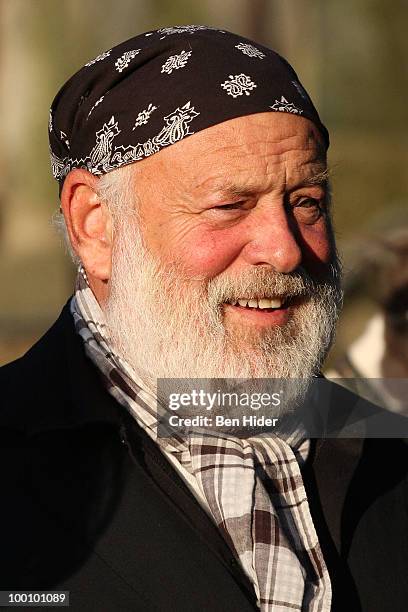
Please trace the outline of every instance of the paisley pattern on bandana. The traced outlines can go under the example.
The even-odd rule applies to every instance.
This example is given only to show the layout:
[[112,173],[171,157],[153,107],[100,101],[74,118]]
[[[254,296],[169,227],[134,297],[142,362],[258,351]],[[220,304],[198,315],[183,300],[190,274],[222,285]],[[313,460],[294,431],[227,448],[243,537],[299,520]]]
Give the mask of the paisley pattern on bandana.
[[290,104],[286,98],[282,96],[280,101],[276,100],[274,104],[270,106],[271,110],[281,112],[286,112],[294,114],[302,114],[303,110],[296,107],[292,102]]
[[165,35],[181,34],[184,33],[193,34],[196,32],[201,30],[212,29],[202,25],[189,25],[185,26],[181,26],[169,27],[162,28],[157,31],[158,34]]
[[[96,132],[96,143],[89,155],[81,159],[72,159],[68,158],[61,160],[54,155],[52,157],[52,170],[55,178],[61,178],[68,173],[71,169],[80,167],[87,169],[95,175],[100,175],[120,166],[137,161],[149,156],[163,148],[172,144],[193,133],[190,128],[191,121],[199,115],[189,101],[182,107],[177,109],[168,115],[164,117],[165,124],[159,133],[145,142],[127,146],[114,146],[114,141],[121,131],[114,116]],[[151,105],[151,109],[138,114],[144,118],[150,113],[157,108]],[[140,119],[139,125],[148,122]]]
[[235,98],[244,94],[249,96],[251,90],[258,86],[251,80],[249,76],[242,74],[236,75],[229,75],[229,80],[227,80],[221,84],[221,87],[226,90],[228,94]]
[[54,178],[62,184],[66,175],[74,168],[84,168],[96,175],[103,174],[121,166],[141,160],[199,131],[233,118],[258,113],[282,112],[300,116],[313,122],[319,130],[327,147],[329,143],[328,133],[310,99],[290,65],[273,50],[231,33],[201,25],[184,25],[164,28],[139,35],[104,52],[85,64],[63,87],[57,95],[51,107],[48,119],[51,167]]
[[135,49],[137,50],[133,50],[125,52],[121,57],[117,59],[115,63],[115,67],[118,72],[122,72],[125,68],[127,68],[131,60],[135,58],[138,54],[140,51],[140,49]]
[[157,109],[158,108],[151,103],[150,103],[147,109],[144,110],[139,112],[136,119],[134,127],[133,126],[132,131],[139,127],[139,126],[147,124],[153,111]]
[[252,45],[244,43],[240,43],[234,47],[238,49],[250,57],[256,57],[262,60],[265,56],[265,54],[258,49]]
[[166,60],[165,64],[163,64],[161,72],[164,73],[171,74],[173,70],[177,70],[186,66],[188,59],[191,55],[192,52],[190,51],[187,52],[183,50],[180,54],[171,56]]
[[98,62],[103,60],[110,56],[111,50],[107,50],[109,51],[104,52],[96,57],[92,60],[85,64],[86,68],[87,67],[91,66]]
[[95,103],[90,110],[87,117],[88,119],[89,117],[95,108],[103,101],[104,97],[105,96],[101,96]]

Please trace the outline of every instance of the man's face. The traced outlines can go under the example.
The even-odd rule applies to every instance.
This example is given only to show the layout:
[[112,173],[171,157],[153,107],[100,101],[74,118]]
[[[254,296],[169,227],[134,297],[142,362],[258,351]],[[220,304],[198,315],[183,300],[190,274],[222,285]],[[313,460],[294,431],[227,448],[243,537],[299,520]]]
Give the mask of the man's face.
[[111,295],[105,310],[115,339],[133,365],[161,376],[258,376],[311,375],[319,366],[332,334],[339,295],[334,270],[335,259],[327,209],[324,149],[317,129],[306,119],[282,113],[264,113],[234,119],[204,130],[134,165],[134,181],[139,221],[126,219],[117,231],[113,257]]
[[[146,226],[144,236],[148,249],[164,262],[178,262],[184,264],[189,275],[212,278],[227,271],[233,276],[254,266],[270,267],[281,273],[293,272],[300,264],[315,274],[321,271],[329,260],[331,252],[327,222],[318,208],[325,209],[325,184],[308,186],[307,182],[326,169],[325,155],[316,129],[308,120],[282,113],[266,113],[237,118],[212,127],[166,149],[135,167],[135,184],[141,196],[141,214]],[[247,325],[270,325],[282,320],[283,316],[263,316],[260,311],[238,310],[226,309],[226,318]]]

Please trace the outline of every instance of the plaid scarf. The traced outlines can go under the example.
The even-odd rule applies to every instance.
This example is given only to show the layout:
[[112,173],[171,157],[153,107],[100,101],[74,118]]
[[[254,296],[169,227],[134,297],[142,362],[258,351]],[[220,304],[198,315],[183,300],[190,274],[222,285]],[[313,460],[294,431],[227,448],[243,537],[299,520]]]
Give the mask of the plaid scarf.
[[256,436],[246,439],[223,435],[194,435],[187,438],[158,438],[157,433],[157,398],[143,386],[143,382],[127,363],[113,351],[102,311],[86,281],[85,273],[80,270],[75,295],[70,303],[77,333],[82,337],[87,355],[101,372],[108,392],[133,415],[137,422],[155,441],[164,453],[172,456],[181,473],[188,474],[187,480],[212,517],[252,582],[258,599],[258,605],[263,612],[286,612],[290,610],[325,612],[330,610],[331,588],[329,576],[311,517],[296,452],[286,441],[276,437]]

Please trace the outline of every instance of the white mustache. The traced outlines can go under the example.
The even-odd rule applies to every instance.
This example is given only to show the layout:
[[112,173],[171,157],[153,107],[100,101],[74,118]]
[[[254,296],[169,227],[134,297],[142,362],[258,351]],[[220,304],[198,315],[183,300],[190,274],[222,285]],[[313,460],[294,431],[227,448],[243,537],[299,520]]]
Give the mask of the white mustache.
[[326,277],[317,281],[311,277],[309,273],[303,269],[299,269],[299,271],[287,274],[278,273],[269,269],[263,268],[256,269],[241,273],[239,277],[227,277],[219,276],[209,281],[207,285],[208,298],[211,304],[220,304],[245,297],[247,298],[260,299],[264,297],[290,298],[299,297],[310,298],[321,290],[322,286],[330,285],[337,288],[339,274],[337,261],[335,265],[329,266]]

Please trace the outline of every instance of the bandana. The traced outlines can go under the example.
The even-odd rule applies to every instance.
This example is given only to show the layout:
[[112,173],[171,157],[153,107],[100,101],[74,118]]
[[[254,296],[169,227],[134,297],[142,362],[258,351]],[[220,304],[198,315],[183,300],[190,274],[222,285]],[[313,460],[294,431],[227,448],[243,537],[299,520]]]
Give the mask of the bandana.
[[188,474],[186,479],[215,522],[253,584],[261,612],[285,612],[289,609],[305,612],[329,612],[331,604],[331,584],[311,516],[295,449],[291,447],[290,442],[274,437],[252,437],[245,439],[224,435],[192,435],[186,438],[160,438],[157,434],[157,400],[127,363],[115,351],[110,341],[103,313],[84,277],[79,274],[75,296],[70,303],[77,333],[83,338],[86,353],[102,374],[107,390],[135,418],[137,422],[179,468],[179,472]]
[[54,99],[49,116],[49,135],[52,172],[61,189],[65,177],[73,168],[84,168],[97,175],[143,159],[178,141],[201,130],[236,117],[265,112],[285,112],[307,118],[314,123],[321,133],[325,146],[329,147],[329,136],[312,102],[291,66],[273,50],[231,33],[199,25],[170,27],[142,34],[102,53],[89,62],[67,81]]

